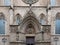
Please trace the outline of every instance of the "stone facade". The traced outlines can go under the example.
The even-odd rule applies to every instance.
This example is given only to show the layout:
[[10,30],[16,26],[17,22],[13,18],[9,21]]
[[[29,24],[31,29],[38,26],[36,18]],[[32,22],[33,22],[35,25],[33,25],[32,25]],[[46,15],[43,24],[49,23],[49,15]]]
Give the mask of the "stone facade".
[[[1,18],[1,13],[4,15],[5,19],[5,34],[0,34],[0,44],[3,45],[28,45],[25,43],[27,43],[26,39],[28,39],[25,37],[34,37],[34,44],[32,45],[57,45],[55,44],[59,45],[60,43],[59,44],[60,40],[60,35],[59,34],[55,34],[55,26],[56,28],[55,23],[57,13],[60,13],[60,2],[59,4],[60,1],[58,0],[56,0],[56,4],[53,6],[51,6],[51,4],[50,0],[47,0],[43,1],[45,0],[40,0],[37,2],[31,5],[31,7],[29,6],[30,5],[25,3],[21,0],[9,0],[11,1],[11,5],[6,6],[4,3],[4,0],[0,0],[0,16]],[[18,16],[20,20],[19,24],[16,22],[17,18]],[[6,39],[6,42],[2,41],[3,38],[6,38],[5,41]],[[44,21],[42,24],[41,21],[39,20],[44,19]],[[54,40],[55,38],[59,40]]]

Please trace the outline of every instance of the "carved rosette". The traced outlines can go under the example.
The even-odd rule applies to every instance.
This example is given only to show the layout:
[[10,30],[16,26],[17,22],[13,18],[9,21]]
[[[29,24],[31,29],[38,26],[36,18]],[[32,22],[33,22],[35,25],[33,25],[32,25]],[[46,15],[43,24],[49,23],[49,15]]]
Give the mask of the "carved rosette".
[[29,4],[33,4],[39,1],[37,0],[22,0],[24,3]]

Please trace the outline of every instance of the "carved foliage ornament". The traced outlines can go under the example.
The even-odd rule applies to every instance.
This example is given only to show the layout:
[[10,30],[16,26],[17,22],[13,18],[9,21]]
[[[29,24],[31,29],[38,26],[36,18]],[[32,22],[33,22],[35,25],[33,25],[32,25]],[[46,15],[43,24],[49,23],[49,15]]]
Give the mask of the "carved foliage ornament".
[[22,0],[24,3],[29,4],[33,4],[39,1],[37,0]]

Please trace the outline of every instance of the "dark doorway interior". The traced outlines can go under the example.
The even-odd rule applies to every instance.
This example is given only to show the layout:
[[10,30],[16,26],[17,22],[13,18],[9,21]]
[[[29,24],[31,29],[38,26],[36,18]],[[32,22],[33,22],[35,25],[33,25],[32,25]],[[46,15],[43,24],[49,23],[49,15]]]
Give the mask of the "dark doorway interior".
[[34,45],[35,39],[35,37],[26,37],[26,45]]

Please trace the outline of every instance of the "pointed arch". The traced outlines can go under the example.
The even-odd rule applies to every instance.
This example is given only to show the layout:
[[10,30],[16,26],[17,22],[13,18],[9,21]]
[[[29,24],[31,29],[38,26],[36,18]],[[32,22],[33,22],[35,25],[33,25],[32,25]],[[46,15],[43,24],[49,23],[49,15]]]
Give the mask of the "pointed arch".
[[0,14],[0,19],[4,19],[5,21],[5,17],[3,13],[1,11]]
[[43,25],[47,24],[46,23],[46,18],[44,14],[42,12],[40,15],[40,23]]
[[56,15],[56,19],[60,19],[60,13],[59,11]]
[[16,15],[16,24],[20,24],[21,22],[21,16],[18,12]]
[[1,11],[0,13],[0,34],[5,34],[5,17],[3,13]]
[[[29,12],[27,14],[24,18],[21,24],[20,29],[21,29],[21,32],[26,32],[27,30],[33,31],[35,34],[37,32],[40,30],[40,24],[34,15],[35,15]],[[29,26],[31,24],[32,27],[31,28]],[[32,28],[32,30],[30,30]],[[30,29],[27,28],[30,28]],[[23,30],[23,31],[22,31]],[[31,33],[32,33],[32,32]]]
[[55,33],[58,34],[60,34],[60,13],[59,11],[56,15],[55,26],[56,24],[55,28],[56,27]]
[[35,15],[32,10],[29,10],[24,17],[25,18],[27,18],[29,16],[35,17],[37,19]]

